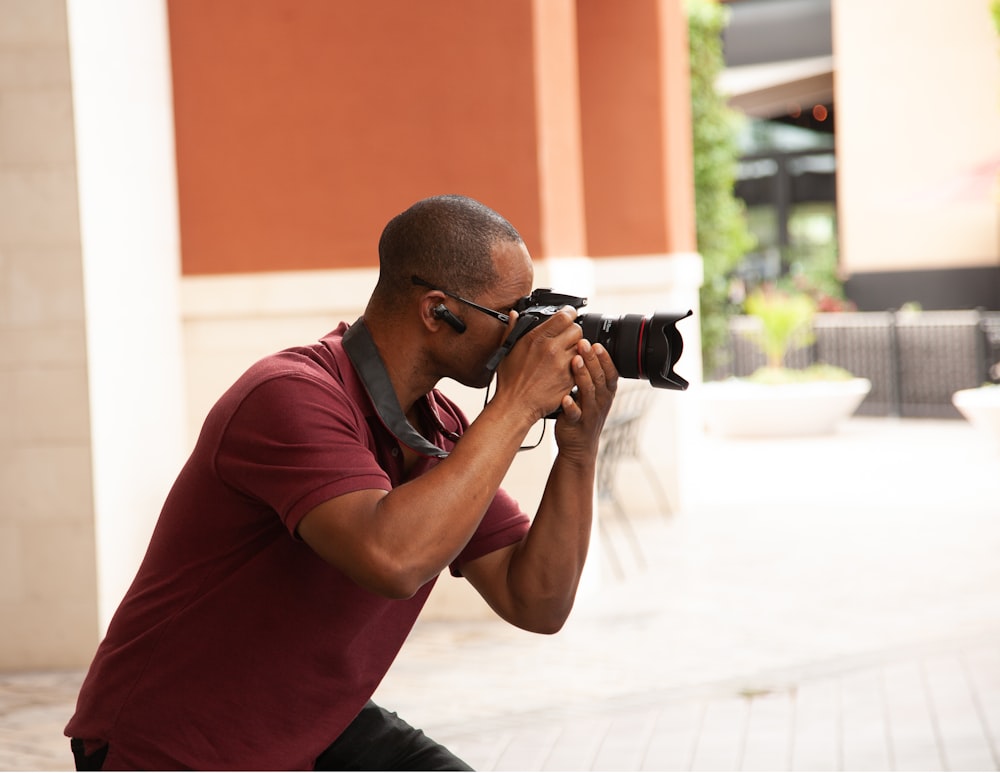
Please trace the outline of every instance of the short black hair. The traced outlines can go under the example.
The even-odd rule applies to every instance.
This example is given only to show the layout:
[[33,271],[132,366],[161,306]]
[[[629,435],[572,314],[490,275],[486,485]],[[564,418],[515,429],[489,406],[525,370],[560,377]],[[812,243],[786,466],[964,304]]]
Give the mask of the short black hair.
[[477,296],[500,279],[492,262],[493,249],[498,242],[522,243],[521,235],[505,218],[479,201],[466,196],[450,194],[423,199],[391,219],[383,230],[378,246],[380,273],[375,293],[383,302],[399,299],[412,289],[411,277],[415,275],[429,283],[455,293]]

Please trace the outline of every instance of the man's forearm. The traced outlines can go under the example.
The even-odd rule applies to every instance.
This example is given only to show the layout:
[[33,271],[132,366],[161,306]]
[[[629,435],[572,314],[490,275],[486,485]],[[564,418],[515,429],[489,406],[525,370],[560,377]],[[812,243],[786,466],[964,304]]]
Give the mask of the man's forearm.
[[554,462],[538,510],[528,534],[520,548],[512,558],[508,580],[520,614],[530,618],[524,626],[533,629],[558,630],[570,614],[588,553],[593,515],[595,465],[593,460],[584,462],[572,461],[561,455]]

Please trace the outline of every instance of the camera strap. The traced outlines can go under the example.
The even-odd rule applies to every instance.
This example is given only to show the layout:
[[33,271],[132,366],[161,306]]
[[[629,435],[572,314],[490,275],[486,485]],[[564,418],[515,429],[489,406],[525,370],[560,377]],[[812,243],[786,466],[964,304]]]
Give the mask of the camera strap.
[[436,446],[420,434],[408,421],[399,403],[386,369],[363,318],[359,318],[343,335],[343,346],[378,414],[381,421],[399,441],[417,452],[430,457],[443,458],[448,457],[448,452]]
[[538,324],[538,319],[536,315],[529,314],[525,314],[518,317],[514,327],[501,346],[495,352],[486,365],[487,370],[491,372],[495,372],[501,362],[511,350],[516,342],[531,328]]

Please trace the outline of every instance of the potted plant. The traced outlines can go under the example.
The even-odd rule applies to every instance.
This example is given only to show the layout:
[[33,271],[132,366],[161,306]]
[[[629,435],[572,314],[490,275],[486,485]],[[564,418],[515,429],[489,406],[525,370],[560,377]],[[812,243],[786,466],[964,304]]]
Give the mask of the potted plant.
[[991,436],[1000,449],[1000,384],[987,384],[980,387],[961,390],[954,393],[951,401],[967,421],[987,436]]
[[816,312],[816,303],[807,294],[786,292],[772,288],[760,288],[747,298],[745,306],[748,315],[757,321],[757,329],[750,334],[767,358],[767,364],[748,377],[704,384],[702,388],[702,406],[706,429],[715,434],[744,437],[822,435],[834,432],[839,422],[852,414],[871,389],[868,379],[856,378],[844,369],[819,363],[803,368],[788,368],[785,363],[786,354],[793,348],[807,345],[813,341],[812,323]]

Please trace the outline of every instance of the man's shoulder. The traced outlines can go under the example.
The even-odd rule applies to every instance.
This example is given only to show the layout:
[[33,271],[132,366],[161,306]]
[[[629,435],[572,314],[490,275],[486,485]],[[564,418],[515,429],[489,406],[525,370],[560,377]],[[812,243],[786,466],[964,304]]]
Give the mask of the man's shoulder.
[[233,386],[250,389],[272,379],[285,377],[312,380],[334,386],[343,387],[345,383],[344,353],[341,342],[343,325],[314,343],[287,348],[265,356],[249,367]]
[[262,357],[245,370],[220,397],[215,408],[225,414],[231,414],[253,395],[267,395],[266,400],[282,403],[285,410],[294,402],[304,399],[308,402],[310,392],[331,407],[338,404],[341,410],[350,409],[364,414],[365,397],[354,373],[342,350],[338,329],[312,344],[288,348]]

